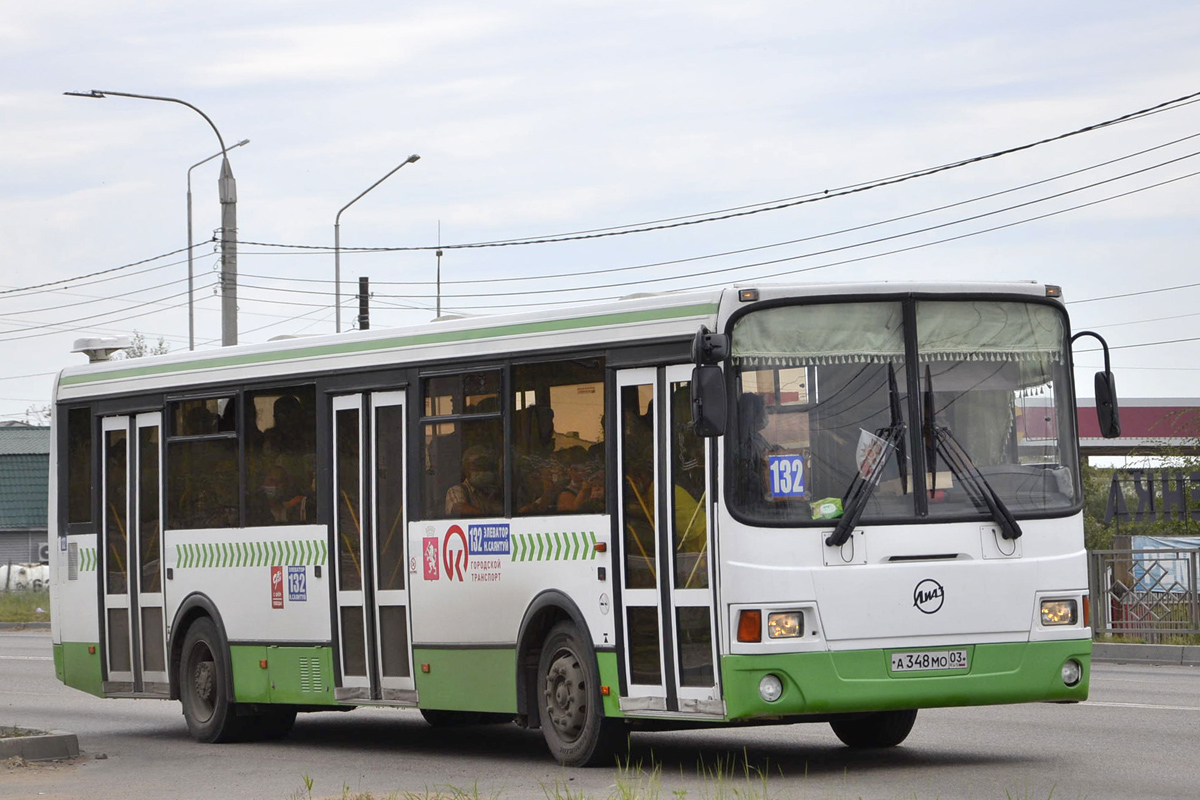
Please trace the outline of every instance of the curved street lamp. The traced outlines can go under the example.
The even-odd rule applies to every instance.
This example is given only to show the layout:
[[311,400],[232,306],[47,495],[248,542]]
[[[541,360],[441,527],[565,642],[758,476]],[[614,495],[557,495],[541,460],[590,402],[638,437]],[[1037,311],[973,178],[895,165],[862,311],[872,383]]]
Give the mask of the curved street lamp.
[[419,155],[413,154],[369,187],[340,209],[335,217],[334,233],[335,237],[335,331],[340,334],[340,321],[341,317],[340,308],[340,216],[348,208],[404,166],[420,159]]
[[113,96],[169,102],[186,106],[201,115],[210,126],[218,138],[223,158],[218,186],[220,202],[222,207],[221,246],[222,262],[221,281],[222,303],[222,346],[237,345],[237,315],[236,292],[237,285],[236,216],[236,184],[227,155],[228,150],[218,129],[209,117],[197,107],[185,101],[175,98],[102,90],[92,90],[88,92],[64,92],[65,95],[102,99],[108,96]]

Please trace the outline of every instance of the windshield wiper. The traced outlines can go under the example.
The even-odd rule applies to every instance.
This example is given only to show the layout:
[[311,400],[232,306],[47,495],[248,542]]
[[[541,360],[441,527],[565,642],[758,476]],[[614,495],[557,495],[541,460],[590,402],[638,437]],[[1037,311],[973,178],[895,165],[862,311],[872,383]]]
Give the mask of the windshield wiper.
[[934,408],[934,394],[930,369],[926,364],[926,384],[923,413],[924,433],[927,459],[931,474],[931,484],[929,495],[932,500],[936,489],[937,457],[939,452],[954,475],[964,486],[972,496],[973,501],[986,506],[992,517],[1000,526],[1004,539],[1015,540],[1023,534],[1021,528],[999,495],[978,469],[963,446],[958,442],[949,429],[936,424],[936,412]]
[[947,428],[934,425],[934,435],[937,449],[941,454],[954,475],[989,511],[993,519],[999,524],[1003,538],[1013,540],[1022,536],[1022,529],[996,491],[978,469],[967,452]]
[[871,495],[878,484],[884,468],[893,452],[897,453],[899,470],[903,493],[907,495],[906,425],[903,419],[894,368],[889,363],[889,406],[892,424],[875,432],[885,442],[884,451],[869,469],[866,476],[857,472],[843,499],[843,515],[825,542],[827,546],[840,547],[848,540]]

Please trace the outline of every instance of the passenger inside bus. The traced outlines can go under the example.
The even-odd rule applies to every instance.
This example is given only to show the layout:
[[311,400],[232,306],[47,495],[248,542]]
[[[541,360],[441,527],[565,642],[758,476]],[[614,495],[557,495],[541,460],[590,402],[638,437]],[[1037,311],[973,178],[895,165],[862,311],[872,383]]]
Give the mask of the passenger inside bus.
[[452,518],[503,514],[503,500],[500,492],[499,467],[498,459],[492,450],[482,445],[476,445],[467,449],[462,458],[464,481],[447,489],[445,500],[445,514]]

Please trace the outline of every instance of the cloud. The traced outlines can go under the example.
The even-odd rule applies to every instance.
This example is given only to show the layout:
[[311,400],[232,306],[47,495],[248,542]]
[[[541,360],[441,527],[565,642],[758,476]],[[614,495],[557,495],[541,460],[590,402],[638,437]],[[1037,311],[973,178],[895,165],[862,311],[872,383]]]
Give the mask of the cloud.
[[216,37],[223,54],[192,69],[198,83],[209,87],[240,86],[279,81],[310,81],[333,82],[368,80],[400,64],[409,63],[436,49],[465,46],[476,38],[502,36],[506,23],[503,16],[471,8],[469,12],[436,12],[417,14],[401,19],[325,24],[262,27],[252,30],[235,31]]

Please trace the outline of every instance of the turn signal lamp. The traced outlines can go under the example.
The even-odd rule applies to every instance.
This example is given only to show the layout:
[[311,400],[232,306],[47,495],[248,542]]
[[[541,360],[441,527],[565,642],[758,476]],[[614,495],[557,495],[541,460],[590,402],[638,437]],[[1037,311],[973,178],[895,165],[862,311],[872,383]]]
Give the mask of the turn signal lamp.
[[1078,619],[1078,610],[1077,601],[1073,599],[1063,600],[1043,600],[1041,604],[1041,622],[1043,626],[1054,626],[1075,625]]
[[796,638],[803,635],[803,613],[799,611],[769,613],[768,618],[767,629],[769,638],[773,639],[788,638]]
[[743,643],[754,643],[761,642],[762,630],[761,610],[741,610],[739,614],[737,640]]

